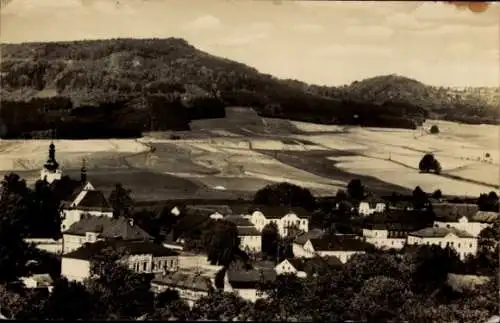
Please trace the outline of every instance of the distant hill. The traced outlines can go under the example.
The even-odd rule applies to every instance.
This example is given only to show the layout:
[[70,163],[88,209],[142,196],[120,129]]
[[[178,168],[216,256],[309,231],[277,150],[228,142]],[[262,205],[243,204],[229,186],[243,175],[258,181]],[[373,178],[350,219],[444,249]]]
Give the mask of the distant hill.
[[456,95],[450,97],[449,91],[427,86],[417,81],[395,75],[379,76],[340,87],[323,87],[292,80],[281,80],[240,63],[214,56],[197,49],[182,39],[170,38],[166,39],[117,39],[69,42],[1,44],[2,59],[0,63],[2,110],[0,114],[5,129],[3,136],[25,136],[35,130],[42,131],[56,127],[63,136],[89,137],[89,127],[101,131],[100,137],[118,134],[122,136],[134,136],[145,130],[187,130],[192,119],[224,117],[224,106],[252,107],[262,116],[332,124],[355,124],[371,126],[413,128],[430,116],[466,122],[496,122],[496,115],[490,105],[478,100],[465,100]]

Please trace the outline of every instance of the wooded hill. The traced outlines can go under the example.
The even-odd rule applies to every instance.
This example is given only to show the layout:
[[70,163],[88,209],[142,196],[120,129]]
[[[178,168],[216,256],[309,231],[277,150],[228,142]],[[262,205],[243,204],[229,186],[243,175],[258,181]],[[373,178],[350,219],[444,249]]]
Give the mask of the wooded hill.
[[375,77],[341,87],[323,87],[292,80],[281,80],[240,63],[214,56],[197,49],[182,39],[170,38],[166,39],[121,39],[43,43],[1,44],[2,58],[0,67],[2,108],[0,112],[3,137],[30,136],[31,132],[57,128],[59,137],[139,136],[142,131],[189,130],[189,122],[194,119],[224,117],[224,106],[252,107],[262,116],[330,124],[353,124],[367,126],[414,128],[427,118],[438,117],[450,120],[475,123],[496,123],[497,109],[479,99],[471,100],[448,95],[446,91],[425,85],[417,81],[393,75]]

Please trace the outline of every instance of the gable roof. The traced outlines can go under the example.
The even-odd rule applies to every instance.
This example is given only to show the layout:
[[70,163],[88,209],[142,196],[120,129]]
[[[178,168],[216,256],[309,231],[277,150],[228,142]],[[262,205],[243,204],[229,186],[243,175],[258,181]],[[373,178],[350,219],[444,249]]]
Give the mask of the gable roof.
[[88,190],[83,198],[74,208],[81,209],[104,210],[108,211],[112,211],[112,208],[102,192],[98,190]]
[[249,269],[234,267],[230,267],[227,271],[227,277],[229,282],[233,288],[255,288],[258,283],[263,282],[271,282],[275,280],[277,275],[273,268],[253,268]]
[[64,232],[64,234],[80,235],[84,235],[88,232],[94,232],[99,234],[99,237],[110,239],[115,238],[120,238],[124,240],[149,240],[154,238],[137,225],[132,225],[126,218],[122,217],[117,219],[108,217],[86,216],[79,221],[71,225],[69,229]]
[[444,228],[428,227],[430,228],[425,228],[420,230],[409,233],[409,235],[424,238],[442,238],[448,235],[449,234],[453,234],[460,238],[473,238],[473,236],[466,232],[462,230],[459,230],[455,228]]
[[239,236],[260,236],[261,234],[256,228],[252,226],[253,227],[237,227],[238,235]]
[[150,254],[156,257],[178,256],[177,252],[149,241],[138,242],[134,242],[119,240],[109,240],[107,241],[100,241],[91,244],[87,243],[76,250],[63,255],[63,258],[68,258],[86,260],[91,260],[93,256],[99,255],[99,252],[106,248],[110,247],[114,249],[118,249],[126,251],[130,255]]
[[151,283],[155,283],[184,289],[192,290],[196,291],[207,292],[207,293],[213,289],[212,283],[208,277],[205,277],[195,273],[190,273],[178,271],[165,274],[157,274]]
[[25,279],[31,279],[35,281],[39,284],[45,286],[49,286],[53,284],[53,280],[49,274],[34,274],[34,275],[27,277],[22,277]]
[[324,236],[325,234],[325,232],[324,231],[320,229],[315,228],[298,236],[294,239],[294,243],[301,245],[305,245],[304,244],[311,239],[319,238]]
[[238,227],[251,227],[255,226],[250,222],[250,220],[242,216],[238,215],[230,215],[226,216],[222,219],[233,223]]
[[328,238],[324,237],[315,239],[310,239],[311,244],[316,252],[321,251],[364,251],[372,245],[356,237],[348,236],[335,236]]
[[272,207],[262,206],[253,208],[252,213],[256,211],[262,212],[266,219],[280,219],[288,214],[294,214],[298,216],[296,217],[303,218],[310,218],[311,213],[304,209],[300,207]]

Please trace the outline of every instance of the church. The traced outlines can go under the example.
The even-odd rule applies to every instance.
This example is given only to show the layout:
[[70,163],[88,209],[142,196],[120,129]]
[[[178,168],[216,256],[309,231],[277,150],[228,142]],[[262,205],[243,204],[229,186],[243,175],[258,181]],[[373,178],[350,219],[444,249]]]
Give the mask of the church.
[[87,169],[84,160],[81,170],[79,181],[72,181],[68,178],[63,176],[63,171],[59,168],[59,164],[56,160],[56,148],[53,142],[49,145],[49,156],[47,161],[41,171],[40,179],[46,181],[51,187],[56,189],[63,186],[63,192],[61,215],[62,219],[61,228],[61,232],[65,231],[73,224],[81,220],[83,216],[109,217],[113,217],[113,209],[109,202],[104,195],[102,191],[96,189],[87,179]]

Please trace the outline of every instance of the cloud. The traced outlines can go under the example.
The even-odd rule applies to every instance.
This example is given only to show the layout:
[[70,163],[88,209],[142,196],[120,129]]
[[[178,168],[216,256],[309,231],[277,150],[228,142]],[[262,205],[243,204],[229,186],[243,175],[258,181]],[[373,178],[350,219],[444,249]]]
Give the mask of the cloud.
[[386,19],[386,24],[397,30],[405,29],[408,30],[416,30],[431,28],[434,24],[431,22],[420,21],[411,14],[400,12],[390,15]]
[[370,45],[362,44],[352,44],[348,45],[340,44],[331,44],[329,45],[315,49],[311,54],[314,56],[325,57],[325,56],[334,58],[337,57],[362,57],[366,58],[381,57],[392,57],[392,50],[387,47]]
[[185,29],[193,31],[197,31],[211,29],[215,29],[219,28],[221,24],[220,20],[216,17],[211,15],[206,15],[197,18],[189,22],[185,25]]
[[254,32],[256,33],[251,33],[243,35],[238,35],[230,36],[223,38],[219,41],[216,42],[217,45],[228,46],[241,46],[250,44],[265,39],[269,37],[269,34],[266,32]]
[[306,33],[316,33],[321,32],[325,29],[324,28],[322,25],[318,24],[305,23],[303,24],[294,25],[293,30]]
[[393,29],[384,26],[374,25],[367,25],[365,26],[350,26],[345,29],[345,35],[358,38],[366,38],[371,39],[376,38],[377,40],[382,39],[389,39],[394,33]]

